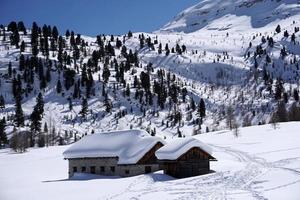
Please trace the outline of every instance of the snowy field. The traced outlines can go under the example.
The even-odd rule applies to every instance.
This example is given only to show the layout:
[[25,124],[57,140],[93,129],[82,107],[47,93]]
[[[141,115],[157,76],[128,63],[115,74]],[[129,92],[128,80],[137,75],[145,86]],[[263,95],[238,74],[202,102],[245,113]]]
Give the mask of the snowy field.
[[70,199],[75,200],[84,199],[88,200],[117,199],[204,199],[273,199],[300,200],[300,123],[292,122],[290,123],[280,124],[278,129],[274,130],[270,125],[257,126],[241,129],[239,137],[235,137],[231,131],[222,131],[195,136],[202,141],[209,144],[214,151],[214,156],[219,160],[211,163],[211,168],[216,172],[206,175],[183,179],[174,179],[159,172],[152,174],[126,178],[94,176],[79,174],[71,180],[67,180],[67,161],[63,159],[62,153],[68,146],[53,147],[38,149],[30,149],[27,153],[17,154],[6,149],[0,151],[0,200],[7,200],[66,200]]

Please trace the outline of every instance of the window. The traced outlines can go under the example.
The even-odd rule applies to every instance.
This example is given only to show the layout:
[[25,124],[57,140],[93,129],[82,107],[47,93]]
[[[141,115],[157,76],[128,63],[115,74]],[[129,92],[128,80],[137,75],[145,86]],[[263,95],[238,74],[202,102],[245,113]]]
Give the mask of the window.
[[105,172],[105,167],[103,166],[101,166],[100,169],[101,172]]
[[81,170],[81,172],[86,172],[86,167],[82,167]]
[[76,173],[77,171],[77,167],[73,167],[73,173]]
[[95,174],[96,170],[95,171],[95,166],[91,166],[90,168],[90,172],[91,174]]
[[110,167],[111,171],[111,172],[115,172],[115,167],[113,166]]
[[151,173],[152,172],[151,167],[152,166],[145,166],[145,173]]
[[129,170],[125,170],[125,174],[129,174]]

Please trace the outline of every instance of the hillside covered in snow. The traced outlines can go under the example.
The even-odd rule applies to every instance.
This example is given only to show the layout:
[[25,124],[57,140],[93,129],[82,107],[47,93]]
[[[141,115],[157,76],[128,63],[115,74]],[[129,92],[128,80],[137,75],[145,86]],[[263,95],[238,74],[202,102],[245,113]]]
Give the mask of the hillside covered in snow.
[[89,200],[100,199],[154,199],[158,198],[167,199],[247,199],[298,200],[300,195],[299,189],[300,185],[300,140],[299,133],[300,123],[296,122],[278,124],[280,125],[275,130],[269,125],[240,128],[239,137],[235,137],[231,131],[221,131],[202,134],[194,137],[209,145],[218,161],[211,162],[211,169],[216,172],[210,174],[182,179],[175,179],[166,175],[161,171],[155,173],[127,178],[111,177],[83,174],[78,174],[68,180],[68,163],[63,158],[63,152],[70,146],[60,146],[45,148],[31,148],[27,153],[17,154],[6,149],[0,150],[0,177],[1,181],[0,188],[0,198],[7,200],[33,200],[42,199],[46,200],[59,199],[85,199]]
[[[6,132],[10,138],[13,130],[43,132],[48,142],[51,137],[55,144],[69,143],[84,135],[103,131],[134,128],[146,129],[152,135],[158,134],[167,137],[190,135],[221,129],[269,123],[273,120],[278,121],[300,120],[299,113],[299,12],[298,1],[214,1],[206,0],[184,11],[160,30],[153,33],[131,33],[121,36],[100,35],[95,38],[80,35],[71,31],[60,34],[57,28],[45,25],[41,26],[34,23],[30,30],[25,28],[23,22],[13,22],[7,25],[1,26],[0,45],[1,97],[1,117],[5,117]],[[33,112],[37,97],[40,92],[44,103],[43,113],[39,113],[34,127],[32,120],[37,112]],[[16,120],[16,100],[21,104],[23,115]],[[31,137],[31,143],[39,138]]]
[[249,31],[252,29],[265,29],[266,27],[277,26],[278,22],[288,20],[297,20],[298,18],[300,6],[299,1],[295,0],[224,0],[202,0],[196,5],[187,9],[180,13],[170,22],[160,29],[161,31],[190,33],[204,30],[219,31]]

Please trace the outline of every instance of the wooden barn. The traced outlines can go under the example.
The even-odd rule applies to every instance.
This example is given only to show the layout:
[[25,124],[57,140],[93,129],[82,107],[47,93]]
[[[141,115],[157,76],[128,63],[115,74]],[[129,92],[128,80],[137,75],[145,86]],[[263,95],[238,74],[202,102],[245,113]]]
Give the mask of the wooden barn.
[[182,178],[200,175],[206,174],[210,172],[210,161],[217,161],[212,155],[212,151],[209,147],[198,140],[193,138],[187,138],[183,139],[177,139],[167,144],[161,148],[155,153],[158,159],[160,164],[160,168],[164,170],[164,173],[177,178]]
[[158,137],[151,137],[147,132],[139,130],[127,130],[125,131],[118,131],[95,134],[86,136],[74,144],[63,153],[65,159],[69,160],[69,177],[72,177],[76,173],[87,173],[111,176],[115,176],[128,177],[158,171],[160,166],[155,155],[156,151],[163,146],[164,142]]

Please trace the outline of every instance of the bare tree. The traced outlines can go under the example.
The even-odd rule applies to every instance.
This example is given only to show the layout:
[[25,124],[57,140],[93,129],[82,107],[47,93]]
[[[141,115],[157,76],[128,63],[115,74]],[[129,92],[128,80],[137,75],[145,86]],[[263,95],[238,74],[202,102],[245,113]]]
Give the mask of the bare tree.
[[232,130],[233,128],[234,123],[235,119],[234,115],[233,111],[234,112],[232,107],[230,104],[228,108],[227,107],[226,118],[226,122],[229,129]]
[[243,120],[243,122],[242,126],[245,127],[251,126],[251,121],[249,117],[249,115],[246,115]]
[[233,126],[233,133],[235,137],[239,137],[240,134],[239,125],[234,119]]
[[12,138],[11,136],[10,142],[10,146],[15,152],[19,152],[21,153],[25,152],[29,145],[28,139],[29,139],[28,134],[29,133],[25,131],[21,132],[18,132],[14,127]]
[[271,118],[270,122],[272,127],[276,130],[279,126],[278,121],[278,117],[277,113],[273,113],[271,117]]

